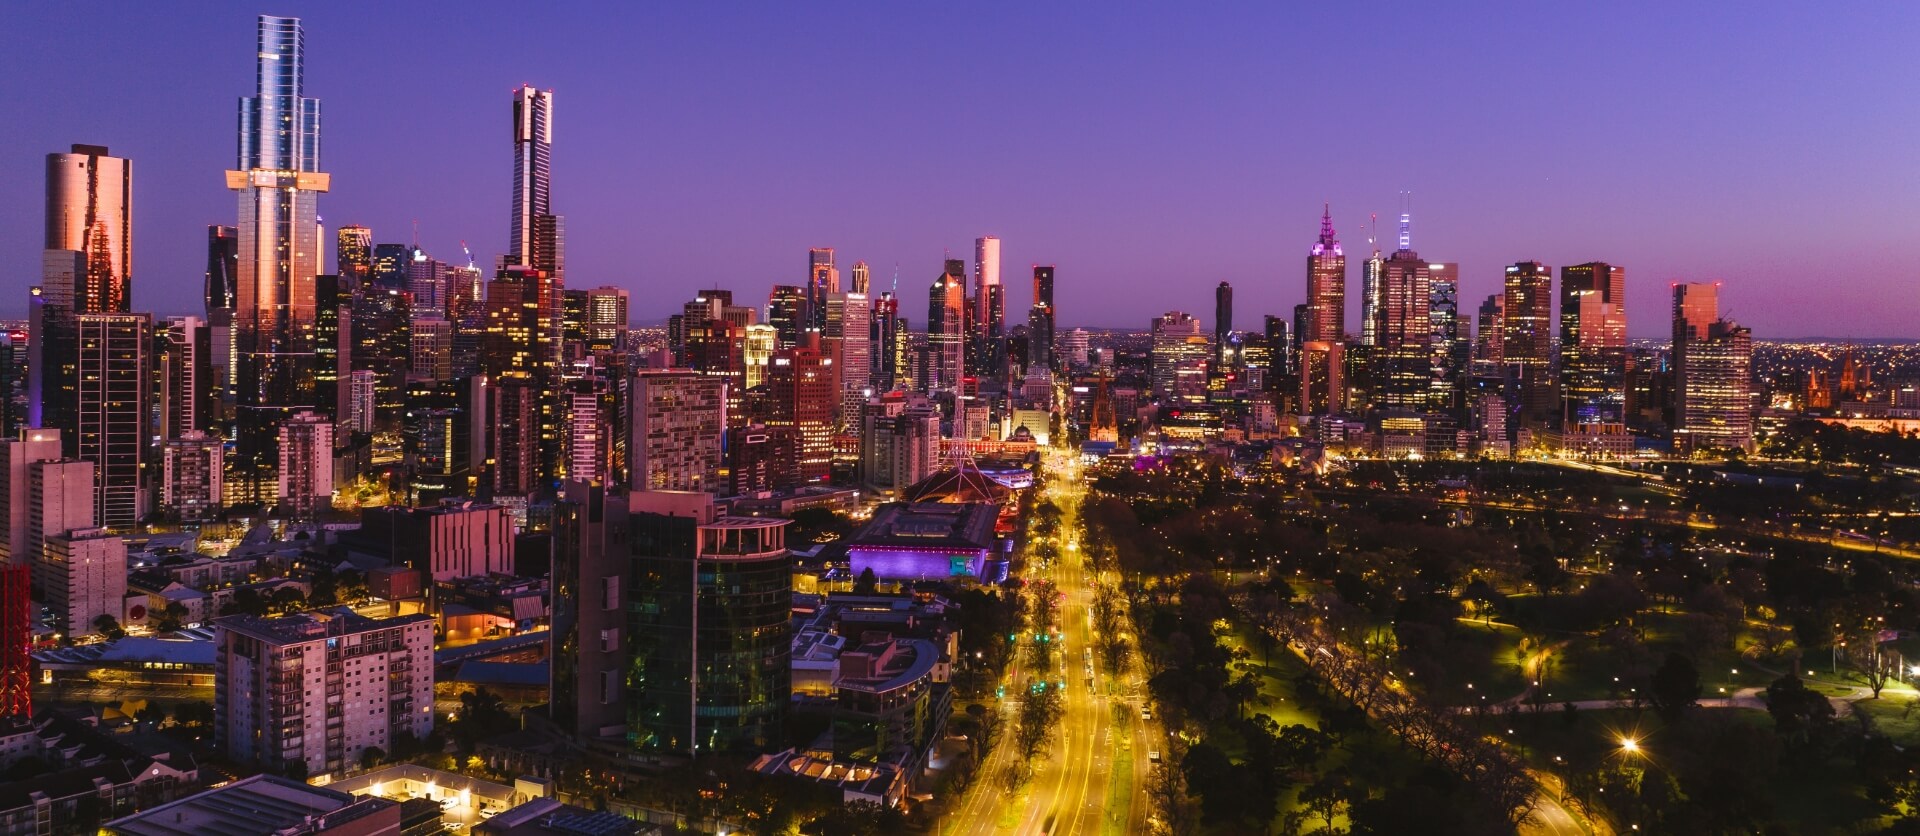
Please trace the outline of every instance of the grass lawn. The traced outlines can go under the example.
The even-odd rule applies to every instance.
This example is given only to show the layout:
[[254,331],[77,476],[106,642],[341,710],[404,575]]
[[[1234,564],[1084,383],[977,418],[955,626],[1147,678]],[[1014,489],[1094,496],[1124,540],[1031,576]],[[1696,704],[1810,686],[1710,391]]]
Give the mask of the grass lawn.
[[1882,691],[1879,699],[1866,699],[1853,702],[1853,709],[1866,715],[1878,732],[1885,735],[1902,747],[1912,747],[1920,744],[1920,695],[1909,687],[1902,685],[1891,685]]

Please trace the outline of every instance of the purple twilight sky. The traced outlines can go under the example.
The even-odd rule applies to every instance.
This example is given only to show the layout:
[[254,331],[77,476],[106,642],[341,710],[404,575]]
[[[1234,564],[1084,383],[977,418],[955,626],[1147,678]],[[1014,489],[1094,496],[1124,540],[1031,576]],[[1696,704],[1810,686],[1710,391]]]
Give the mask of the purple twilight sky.
[[451,262],[465,239],[484,266],[506,245],[510,90],[523,82],[555,90],[554,207],[568,219],[567,284],[629,287],[636,321],[658,322],[701,287],[721,286],[759,304],[772,283],[801,283],[808,246],[837,246],[844,269],[865,258],[882,290],[897,270],[915,328],[944,250],[971,259],[974,236],[1000,235],[1011,319],[1024,320],[1030,263],[1057,263],[1062,324],[1136,327],[1174,307],[1212,320],[1212,286],[1232,281],[1241,329],[1303,300],[1305,259],[1327,200],[1350,259],[1350,298],[1357,298],[1369,211],[1390,243],[1401,190],[1412,191],[1415,248],[1429,259],[1461,262],[1463,310],[1496,289],[1502,265],[1519,259],[1625,264],[1632,335],[1663,335],[1669,281],[1723,279],[1723,310],[1766,337],[1920,337],[1920,262],[1911,251],[1920,221],[1920,97],[1912,96],[1920,5],[1594,3],[774,4],[277,3],[270,6],[110,2],[82,13],[61,2],[16,5],[0,33],[7,72],[0,143],[0,314],[18,315],[38,271],[45,155],[76,142],[103,144],[135,161],[134,308],[169,314],[198,310],[206,224],[234,222],[235,204],[220,173],[235,163],[235,98],[250,93],[255,13],[299,15],[306,25],[307,94],[323,100],[323,165],[335,184],[320,206],[328,228],[361,222],[382,242],[410,240]]

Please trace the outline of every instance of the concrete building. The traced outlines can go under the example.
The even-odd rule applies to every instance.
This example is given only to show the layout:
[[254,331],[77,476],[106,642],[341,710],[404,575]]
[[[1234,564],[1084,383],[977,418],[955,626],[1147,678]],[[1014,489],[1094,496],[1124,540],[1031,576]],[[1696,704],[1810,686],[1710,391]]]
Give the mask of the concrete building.
[[632,486],[637,490],[673,490],[712,491],[721,488],[719,474],[722,461],[722,437],[727,424],[725,383],[719,378],[686,369],[642,370],[629,380],[629,410],[632,422],[627,446]]
[[433,618],[423,614],[372,620],[342,608],[273,618],[238,615],[215,620],[215,746],[233,761],[281,770],[295,765],[312,775],[337,772],[357,765],[364,750],[374,747],[391,752],[402,733],[424,740],[433,729]]
[[61,441],[59,429],[21,429],[18,438],[0,442],[0,527],[0,562],[27,566],[38,553],[28,547],[32,465],[46,461],[58,461],[61,457]]
[[98,528],[81,528],[48,537],[44,555],[39,566],[43,601],[53,614],[53,624],[58,631],[70,637],[100,633],[95,622],[102,616],[110,616],[117,622],[121,619],[127,594],[127,549],[120,537]]
[[916,399],[903,392],[895,392],[874,399],[867,406],[861,430],[861,479],[864,486],[873,490],[894,494],[918,482],[934,471],[939,464],[940,424],[938,409],[922,397]]
[[145,479],[146,458],[151,441],[149,403],[152,387],[152,322],[149,314],[106,313],[82,314],[76,318],[78,333],[78,458],[95,463],[96,507],[100,524],[122,531],[132,529],[146,513]]
[[95,508],[94,467],[91,462],[73,460],[40,461],[29,466],[28,504],[24,543],[26,559],[34,568],[34,586],[42,595],[46,594],[42,563],[50,538],[72,530],[93,528],[98,525]]
[[288,417],[281,427],[278,439],[278,499],[290,506],[296,515],[309,516],[330,506],[333,489],[333,424],[323,415],[308,411],[300,411]]
[[432,582],[513,573],[514,528],[511,511],[504,506],[461,500],[444,500],[436,506],[422,508],[388,507],[361,509],[361,526],[356,530],[340,532],[340,544],[351,554],[361,554],[423,571]]
[[184,522],[202,521],[216,515],[223,504],[224,445],[222,440],[195,430],[167,440],[163,448],[161,509],[167,514]]
[[[554,723],[574,736],[588,739],[617,735],[625,728],[628,698],[627,690],[628,646],[622,635],[626,627],[623,594],[628,574],[628,503],[626,495],[608,494],[601,486],[571,480],[555,512],[555,555],[551,598],[553,602],[549,710]],[[676,495],[710,501],[709,494],[688,492]]]

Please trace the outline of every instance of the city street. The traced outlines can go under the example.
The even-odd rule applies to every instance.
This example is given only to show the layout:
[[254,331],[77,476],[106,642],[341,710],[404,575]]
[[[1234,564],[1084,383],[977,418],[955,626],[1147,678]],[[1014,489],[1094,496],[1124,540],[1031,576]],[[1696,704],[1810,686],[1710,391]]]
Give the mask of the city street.
[[[1028,580],[1052,580],[1062,595],[1060,619],[1065,638],[1046,680],[1066,683],[1061,722],[1045,754],[1038,759],[1028,783],[1017,793],[1008,792],[1008,775],[1020,765],[1012,735],[1019,714],[1015,697],[1024,692],[1026,677],[1039,673],[1014,667],[1003,703],[1000,740],[943,832],[961,834],[1115,834],[1147,832],[1150,809],[1147,794],[1151,766],[1147,753],[1159,748],[1141,711],[1144,688],[1136,665],[1119,672],[1102,669],[1097,658],[1093,616],[1095,575],[1080,548],[1081,529],[1079,512],[1085,489],[1075,457],[1063,451],[1048,451],[1048,485],[1042,498],[1052,500],[1062,511],[1059,558],[1046,568],[1028,564]],[[1095,670],[1090,689],[1086,668]]]

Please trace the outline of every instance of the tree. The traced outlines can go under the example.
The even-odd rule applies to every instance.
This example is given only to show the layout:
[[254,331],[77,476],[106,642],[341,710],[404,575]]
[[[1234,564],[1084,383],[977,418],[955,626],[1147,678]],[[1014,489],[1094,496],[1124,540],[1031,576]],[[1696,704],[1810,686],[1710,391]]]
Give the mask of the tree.
[[1347,772],[1344,768],[1333,770],[1302,789],[1299,794],[1299,804],[1322,821],[1325,830],[1332,832],[1336,818],[1351,805],[1354,795]]
[[93,621],[94,628],[109,640],[119,639],[125,636],[125,632],[115,617],[109,614],[102,614]]
[[169,601],[162,612],[162,616],[155,626],[159,632],[174,632],[181,629],[183,619],[189,614],[189,609],[177,601]]
[[1834,708],[1825,696],[1807,688],[1797,676],[1788,674],[1771,683],[1766,691],[1768,711],[1775,720],[1776,730],[1782,738],[1798,744],[1805,744],[1835,716]]
[[382,763],[386,758],[386,752],[378,747],[368,747],[362,751],[360,761],[363,769],[370,770]]
[[154,702],[148,701],[134,712],[134,719],[138,722],[153,726],[157,726],[165,720],[167,715],[165,708]]
[[877,592],[878,579],[874,569],[870,566],[862,569],[854,584],[853,593],[857,595],[871,595]]
[[1702,690],[1697,671],[1691,661],[1681,653],[1670,653],[1652,676],[1650,699],[1655,709],[1669,725],[1677,723],[1696,702]]

